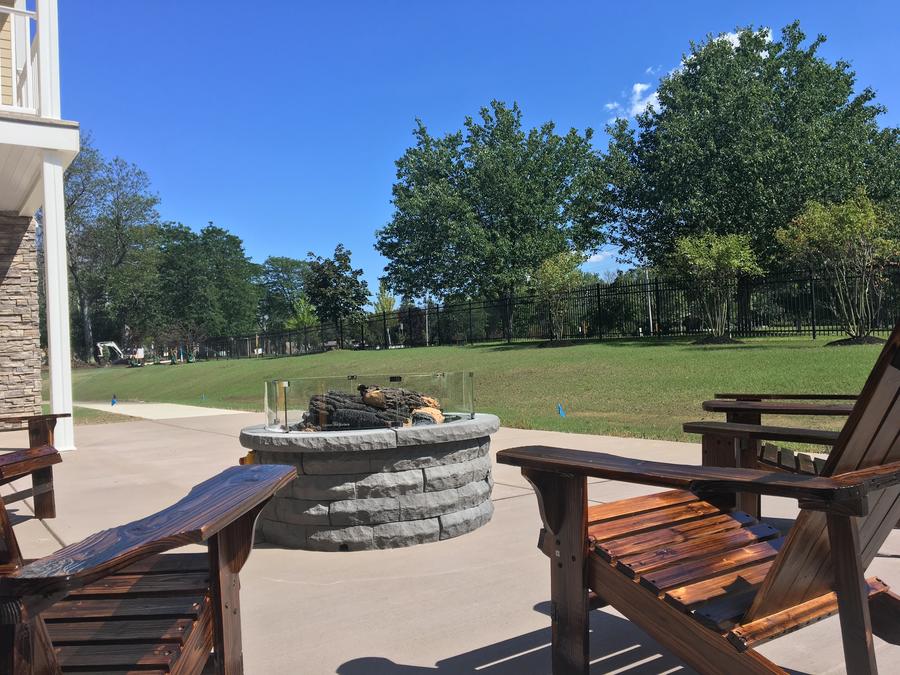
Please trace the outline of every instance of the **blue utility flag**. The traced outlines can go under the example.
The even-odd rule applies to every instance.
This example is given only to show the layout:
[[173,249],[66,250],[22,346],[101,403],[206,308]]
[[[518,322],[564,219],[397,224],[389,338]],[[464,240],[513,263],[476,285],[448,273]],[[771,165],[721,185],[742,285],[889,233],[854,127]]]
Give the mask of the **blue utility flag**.
[[562,417],[566,417],[566,414],[561,404],[557,403],[558,413],[561,418]]

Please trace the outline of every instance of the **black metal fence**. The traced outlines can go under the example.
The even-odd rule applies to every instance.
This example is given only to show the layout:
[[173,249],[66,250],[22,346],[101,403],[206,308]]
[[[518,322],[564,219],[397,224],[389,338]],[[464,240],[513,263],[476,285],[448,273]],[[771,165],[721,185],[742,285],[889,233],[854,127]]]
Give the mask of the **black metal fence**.
[[[651,276],[643,281],[601,283],[549,298],[526,296],[497,301],[478,301],[431,307],[408,307],[389,313],[367,315],[359,319],[341,321],[334,325],[317,325],[295,330],[213,338],[201,342],[199,356],[207,358],[237,358],[255,356],[299,355],[335,349],[377,349],[501,341],[546,340],[595,340],[652,336],[680,336],[701,335],[711,331],[702,304],[711,289]],[[728,328],[734,337],[843,335],[845,329],[835,306],[835,288],[825,279],[810,276],[802,278],[773,277],[737,281],[717,290],[725,292]],[[876,332],[888,332],[900,317],[900,270],[891,271],[883,284],[874,320]]]

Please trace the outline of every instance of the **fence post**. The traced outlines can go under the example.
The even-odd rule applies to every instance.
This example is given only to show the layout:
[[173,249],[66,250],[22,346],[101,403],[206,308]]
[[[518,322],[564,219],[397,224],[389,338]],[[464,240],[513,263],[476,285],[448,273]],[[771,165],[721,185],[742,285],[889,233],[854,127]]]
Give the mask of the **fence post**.
[[470,345],[473,341],[472,332],[472,303],[470,299],[468,302],[468,322],[467,337],[467,341]]
[[657,330],[655,332],[658,338],[661,336],[660,321],[662,315],[661,306],[662,308],[660,292],[659,277],[654,277],[654,293],[656,304],[656,322]]
[[343,350],[344,348],[343,324],[343,319],[339,317],[339,348]]
[[386,311],[383,311],[383,337],[384,347],[386,350],[389,346],[389,340],[387,324]]
[[816,304],[815,288],[814,277],[811,272],[809,279],[809,284],[811,300],[811,318],[812,338],[814,341],[817,337],[817,327]]
[[508,293],[506,297],[505,308],[505,325],[507,336],[507,344],[511,343],[512,339],[512,318],[511,314],[510,297]]
[[596,304],[597,336],[598,340],[602,340],[603,336],[602,331],[602,321],[603,317],[602,314],[601,291],[601,286],[599,282],[595,284],[596,290]]
[[443,341],[442,337],[440,315],[440,305],[436,304],[435,307],[435,317],[437,332],[437,340],[438,345],[443,345]]

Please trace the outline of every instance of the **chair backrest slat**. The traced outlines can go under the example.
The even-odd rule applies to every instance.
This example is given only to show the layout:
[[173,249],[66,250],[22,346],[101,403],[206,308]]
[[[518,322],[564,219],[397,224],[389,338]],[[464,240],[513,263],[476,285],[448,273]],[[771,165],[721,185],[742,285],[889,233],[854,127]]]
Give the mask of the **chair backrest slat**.
[[[822,475],[837,475],[894,461],[900,461],[900,322],[895,327],[873,370],[824,467]],[[830,592],[834,583],[825,514],[821,512],[801,511],[770,571],[745,617],[744,622],[755,620]],[[859,519],[860,541],[864,566],[869,564],[900,517],[900,486],[895,486],[871,497],[869,514]]]

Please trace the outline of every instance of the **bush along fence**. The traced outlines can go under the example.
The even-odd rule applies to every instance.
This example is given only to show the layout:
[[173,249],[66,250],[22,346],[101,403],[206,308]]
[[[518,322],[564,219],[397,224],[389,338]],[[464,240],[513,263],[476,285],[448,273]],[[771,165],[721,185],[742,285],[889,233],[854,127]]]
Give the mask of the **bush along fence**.
[[[643,281],[601,283],[550,297],[523,296],[496,301],[477,301],[429,307],[405,307],[390,313],[376,314],[293,330],[205,339],[200,345],[200,358],[243,358],[257,356],[298,355],[336,349],[377,349],[506,341],[561,340],[565,341],[674,336],[701,336],[711,333],[705,306],[714,295],[722,299],[731,337],[780,336],[840,336],[846,333],[833,284],[818,276],[782,278],[742,279],[714,289],[650,276]],[[878,296],[871,306],[873,333],[887,333],[900,317],[900,269],[886,273]]]

